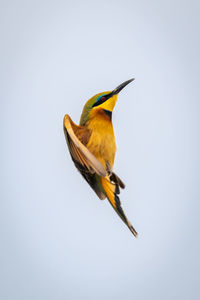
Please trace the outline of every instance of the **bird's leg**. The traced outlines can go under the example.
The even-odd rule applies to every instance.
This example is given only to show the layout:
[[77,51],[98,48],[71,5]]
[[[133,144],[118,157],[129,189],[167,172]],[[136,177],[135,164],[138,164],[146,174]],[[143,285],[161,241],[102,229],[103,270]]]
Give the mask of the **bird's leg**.
[[112,174],[112,172],[110,166],[108,162],[106,162],[106,170],[108,174],[109,178]]
[[106,162],[106,170],[108,174],[108,176],[111,182],[112,183],[116,185],[116,193],[119,193],[120,191],[119,187],[123,188],[124,190],[125,186],[125,185],[119,177],[113,172],[112,171],[108,162]]
[[108,176],[111,182],[114,184],[116,183],[115,176],[115,175],[111,170],[110,166],[108,162],[106,162],[106,170],[108,174]]

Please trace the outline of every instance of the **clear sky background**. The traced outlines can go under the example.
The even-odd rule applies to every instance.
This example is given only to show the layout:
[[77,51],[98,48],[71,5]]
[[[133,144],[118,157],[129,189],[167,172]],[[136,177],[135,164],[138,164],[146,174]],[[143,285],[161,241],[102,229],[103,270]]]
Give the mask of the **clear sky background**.
[[[149,300],[200,299],[199,276],[200,272],[199,169],[199,152],[200,46],[199,42],[200,26],[200,1],[127,1],[87,1],[12,1],[0,1],[1,40],[0,55],[1,62],[0,73],[1,154],[0,239],[0,300],[51,300],[104,299]],[[125,211],[139,234],[138,240],[134,238],[106,200],[101,202],[76,170],[70,158],[62,129],[63,116],[67,113],[78,123],[83,106],[87,99],[99,92],[114,89],[118,84],[133,77],[137,78],[121,92],[113,115],[113,120],[118,149],[114,169],[126,184],[126,188],[121,194],[121,200]]]

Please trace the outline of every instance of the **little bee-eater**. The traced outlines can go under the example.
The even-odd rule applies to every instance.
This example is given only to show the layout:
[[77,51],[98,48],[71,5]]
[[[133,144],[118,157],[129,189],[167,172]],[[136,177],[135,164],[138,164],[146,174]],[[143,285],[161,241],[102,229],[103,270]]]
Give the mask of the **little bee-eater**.
[[88,183],[96,193],[99,198],[103,199],[107,198],[112,206],[136,238],[137,237],[137,233],[127,218],[121,206],[120,200],[118,196],[121,187],[124,190],[125,186],[121,179],[113,172],[113,167],[116,150],[116,145],[112,122],[112,113],[118,97],[118,93],[128,84],[135,79],[130,79],[121,84],[112,91],[103,92],[95,95],[86,102],[80,120],[80,126],[76,125],[71,119],[68,114],[65,115],[64,120],[64,131],[71,157],[76,167]]

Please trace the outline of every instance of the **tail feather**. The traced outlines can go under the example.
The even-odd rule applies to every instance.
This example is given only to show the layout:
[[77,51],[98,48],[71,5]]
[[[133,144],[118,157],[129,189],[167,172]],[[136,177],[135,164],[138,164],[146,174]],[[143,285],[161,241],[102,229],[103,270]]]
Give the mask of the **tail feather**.
[[102,177],[101,180],[102,185],[106,195],[110,203],[115,210],[123,221],[128,227],[135,237],[138,235],[136,231],[133,227],[132,225],[127,218],[121,206],[121,203],[119,198],[117,194],[119,194],[119,188],[118,184],[116,184],[110,181],[109,177]]

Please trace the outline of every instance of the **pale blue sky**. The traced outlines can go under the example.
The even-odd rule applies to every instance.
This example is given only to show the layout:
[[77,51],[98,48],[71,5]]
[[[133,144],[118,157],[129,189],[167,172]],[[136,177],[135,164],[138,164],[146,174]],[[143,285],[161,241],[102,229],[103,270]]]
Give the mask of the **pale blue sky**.
[[[200,298],[199,278],[200,271],[199,205],[199,109],[200,47],[199,43],[200,7],[199,1],[72,1],[0,1],[1,45],[0,50],[1,138],[0,265],[0,299],[5,300],[65,300],[92,299],[161,300],[196,300]],[[85,101],[95,93],[113,89],[122,82],[133,77],[137,79],[120,93],[113,117],[118,149],[115,164],[115,171],[126,184],[126,188],[121,194],[121,200],[125,211],[139,234],[138,240],[134,238],[106,200],[101,202],[75,169],[68,152],[62,128],[63,115],[67,112],[77,124]]]

